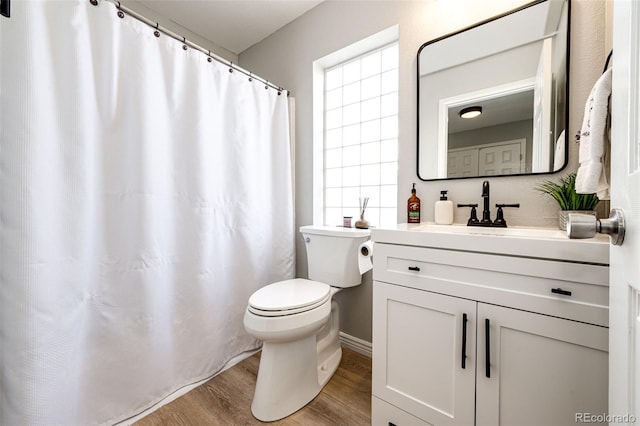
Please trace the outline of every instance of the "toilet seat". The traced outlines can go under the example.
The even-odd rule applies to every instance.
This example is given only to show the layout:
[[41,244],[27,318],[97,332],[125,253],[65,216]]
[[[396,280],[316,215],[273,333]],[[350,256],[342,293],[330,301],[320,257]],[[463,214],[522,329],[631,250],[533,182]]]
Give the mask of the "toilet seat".
[[268,285],[258,290],[249,298],[248,311],[256,315],[270,317],[284,316],[296,314],[308,311],[316,308],[327,302],[331,297],[331,287],[327,284],[305,279],[301,279],[297,278],[278,282]]

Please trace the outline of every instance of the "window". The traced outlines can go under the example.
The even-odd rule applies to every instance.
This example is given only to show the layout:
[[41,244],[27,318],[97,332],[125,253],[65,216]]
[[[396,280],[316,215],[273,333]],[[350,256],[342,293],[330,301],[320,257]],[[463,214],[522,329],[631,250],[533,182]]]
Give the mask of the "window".
[[397,164],[398,102],[398,44],[394,43],[324,70],[324,126],[323,143],[324,171],[323,175],[324,201],[323,217],[325,225],[341,225],[345,216],[353,216],[354,222],[360,217],[359,204],[361,198],[368,197],[365,219],[373,226],[379,227],[397,224]]

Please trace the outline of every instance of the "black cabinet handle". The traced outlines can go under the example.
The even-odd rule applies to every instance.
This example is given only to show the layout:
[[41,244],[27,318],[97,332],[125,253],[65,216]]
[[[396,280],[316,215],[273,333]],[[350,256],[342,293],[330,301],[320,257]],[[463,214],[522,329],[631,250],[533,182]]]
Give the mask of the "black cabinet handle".
[[485,319],[485,370],[485,374],[487,378],[490,378],[490,321],[489,319]]
[[410,266],[407,268],[411,271],[420,271],[420,268],[416,266]]
[[4,16],[8,18],[10,17],[10,0],[0,0],[0,15]]
[[570,291],[564,290],[560,288],[552,288],[551,291],[552,293],[557,294],[568,296],[572,296],[572,292]]
[[463,313],[462,322],[462,341],[461,368],[464,369],[466,368],[466,356],[467,334],[467,321],[468,321],[466,313]]

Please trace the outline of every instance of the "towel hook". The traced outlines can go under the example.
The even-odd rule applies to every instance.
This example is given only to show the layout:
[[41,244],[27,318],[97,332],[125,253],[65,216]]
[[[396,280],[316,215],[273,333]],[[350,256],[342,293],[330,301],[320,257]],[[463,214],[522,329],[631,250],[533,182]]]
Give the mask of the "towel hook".
[[603,71],[603,74],[607,71],[610,61],[612,58],[613,50],[612,48],[608,55],[606,59]]

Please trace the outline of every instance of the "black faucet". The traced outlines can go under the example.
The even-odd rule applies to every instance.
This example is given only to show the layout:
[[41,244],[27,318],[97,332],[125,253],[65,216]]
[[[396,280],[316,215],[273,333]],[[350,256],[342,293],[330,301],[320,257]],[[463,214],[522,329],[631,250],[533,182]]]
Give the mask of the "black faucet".
[[506,221],[504,218],[503,208],[508,207],[519,208],[519,203],[513,204],[496,204],[497,210],[495,222],[491,220],[490,203],[490,188],[489,181],[485,180],[482,185],[483,211],[481,220],[478,220],[476,216],[476,210],[477,204],[458,204],[458,207],[471,207],[471,214],[466,226],[498,227],[507,227]]
[[482,185],[482,198],[484,199],[483,204],[483,209],[482,218],[480,224],[484,226],[490,226],[492,222],[490,215],[490,190],[489,181],[485,180]]

